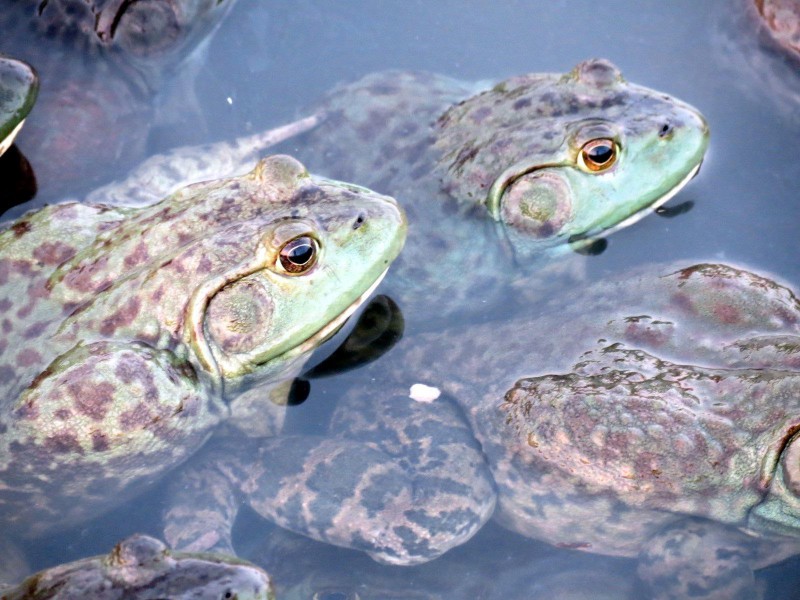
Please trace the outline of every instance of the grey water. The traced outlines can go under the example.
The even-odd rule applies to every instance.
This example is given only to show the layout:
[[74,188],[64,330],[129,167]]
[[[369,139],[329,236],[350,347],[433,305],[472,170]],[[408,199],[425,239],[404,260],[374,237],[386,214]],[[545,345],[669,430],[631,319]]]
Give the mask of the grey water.
[[[694,262],[721,261],[747,266],[798,290],[800,285],[800,77],[796,64],[761,43],[756,25],[744,17],[744,0],[608,1],[601,3],[579,0],[539,2],[516,0],[396,0],[298,1],[239,0],[209,43],[188,95],[182,78],[166,80],[155,101],[175,111],[176,99],[187,98],[186,114],[150,135],[148,151],[153,154],[178,145],[230,139],[296,119],[334,85],[382,69],[427,70],[465,80],[496,80],[526,72],[566,72],[583,59],[603,56],[618,65],[627,80],[669,93],[701,109],[711,127],[711,144],[700,174],[668,205],[691,207],[672,218],[653,215],[609,238],[606,251],[589,259],[590,276],[600,279],[640,264],[686,259]],[[491,524],[469,542],[426,567],[380,567],[358,554],[326,547],[297,551],[289,539],[285,554],[264,566],[278,578],[318,580],[318,600],[362,598],[514,598],[599,597],[635,597],[635,563],[556,548],[522,538]],[[113,543],[136,530],[158,535],[165,494],[162,488],[75,531],[35,541],[28,551],[36,568],[106,551]],[[309,397],[291,412],[290,423],[321,428],[344,382],[358,374],[353,371],[346,376],[312,380]],[[758,583],[767,598],[800,597],[800,560],[791,559],[758,572]],[[237,542],[256,556],[262,536],[281,535],[253,514],[246,514],[236,529]],[[565,582],[543,576],[559,572],[594,589],[595,595],[558,596]],[[57,195],[54,182],[39,180],[40,197]],[[134,165],[117,165],[118,173],[97,173],[98,182],[110,180]],[[20,56],[20,49],[4,46],[0,39],[0,51]],[[17,141],[25,152],[25,129]]]

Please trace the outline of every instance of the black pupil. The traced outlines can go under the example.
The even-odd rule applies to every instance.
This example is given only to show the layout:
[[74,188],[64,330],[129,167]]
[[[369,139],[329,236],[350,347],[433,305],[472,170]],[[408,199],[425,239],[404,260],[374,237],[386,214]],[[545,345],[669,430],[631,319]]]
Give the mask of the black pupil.
[[613,146],[606,144],[599,144],[589,149],[587,153],[592,161],[598,164],[603,164],[611,160],[613,153]]
[[287,249],[285,255],[291,262],[297,265],[304,265],[312,259],[315,250],[310,242],[304,239],[299,241]]

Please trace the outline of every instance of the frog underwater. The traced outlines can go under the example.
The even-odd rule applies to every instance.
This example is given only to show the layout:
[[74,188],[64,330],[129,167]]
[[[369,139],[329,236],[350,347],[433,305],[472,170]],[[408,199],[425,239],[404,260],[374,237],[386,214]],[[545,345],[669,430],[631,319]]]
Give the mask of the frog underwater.
[[0,600],[65,600],[83,598],[110,600],[126,598],[155,598],[213,600],[228,598],[242,600],[275,600],[268,574],[253,565],[233,558],[210,555],[171,552],[159,540],[143,535],[134,535],[117,544],[109,554],[80,560],[50,568],[31,576],[15,587],[0,587]]
[[[329,543],[362,550],[381,563],[408,565],[423,563],[468,540],[492,514],[507,529],[562,547],[639,559],[639,575],[657,597],[749,598],[754,595],[753,571],[800,552],[800,494],[797,490],[798,390],[800,386],[800,303],[792,291],[768,278],[729,265],[701,264],[638,272],[579,290],[570,304],[554,298],[543,315],[427,333],[400,342],[394,351],[363,373],[333,413],[325,435],[275,436],[255,447],[228,443],[212,448],[174,483],[172,506],[166,515],[165,536],[176,547],[198,548],[202,531],[215,550],[230,549],[230,528],[243,501],[280,526]],[[408,391],[417,382],[438,388],[442,396],[424,398]],[[201,511],[204,521],[190,514],[192,508]]]
[[313,176],[296,160],[283,155],[264,159],[247,175],[189,185],[152,206],[132,208],[68,202],[28,213],[0,233],[0,305],[2,316],[0,347],[0,515],[3,535],[31,536],[80,523],[132,497],[197,450],[221,422],[258,427],[260,436],[281,426],[285,388],[314,349],[333,334],[374,289],[401,248],[405,237],[405,216],[393,199],[347,184]]
[[[527,74],[498,83],[467,83],[436,74],[392,71],[368,75],[356,83],[336,88],[310,112],[320,123],[291,142],[291,151],[319,172],[389,193],[400,200],[409,216],[409,241],[387,280],[387,292],[400,303],[406,319],[413,324],[437,328],[462,311],[495,314],[499,302],[505,310],[516,295],[536,296],[539,286],[548,286],[558,273],[541,274],[549,262],[591,239],[632,223],[673,196],[698,171],[708,143],[708,127],[697,110],[670,96],[625,81],[616,67],[601,58],[584,61],[567,74]],[[196,156],[225,160],[228,146],[176,149],[171,160]],[[97,189],[94,200],[113,203],[120,184]],[[177,168],[178,176],[163,177],[163,191],[187,181]],[[507,288],[521,272],[529,274],[512,294]]]
[[40,183],[39,197],[44,201],[61,201],[66,191],[82,193],[94,187],[104,178],[123,173],[144,157],[149,135],[161,124],[171,119],[169,101],[159,96],[168,77],[173,84],[181,76],[181,116],[196,111],[192,101],[193,78],[200,67],[206,43],[236,0],[151,0],[135,2],[116,0],[0,0],[0,51],[17,56],[34,66],[41,76],[40,109],[18,141],[37,172]]
[[567,550],[554,550],[547,545],[512,534],[496,525],[488,524],[471,541],[433,562],[413,567],[382,565],[357,552],[325,544],[276,528],[259,537],[256,544],[243,552],[247,560],[269,568],[276,595],[283,600],[548,600],[630,600],[634,599],[635,564],[624,559],[594,556]]

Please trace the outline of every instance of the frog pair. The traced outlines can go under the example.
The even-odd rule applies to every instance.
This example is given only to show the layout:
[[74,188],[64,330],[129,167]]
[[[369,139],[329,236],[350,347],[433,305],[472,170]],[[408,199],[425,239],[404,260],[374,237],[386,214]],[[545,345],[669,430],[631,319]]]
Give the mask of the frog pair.
[[[715,537],[741,557],[718,581],[793,553],[791,520],[776,518],[792,500],[782,465],[791,463],[791,407],[775,401],[794,381],[782,348],[793,348],[796,302],[788,290],[764,278],[722,265],[642,274],[626,282],[588,288],[567,321],[523,318],[462,330],[446,329],[443,319],[486,307],[495,312],[509,288],[522,289],[566,248],[630,222],[674,194],[697,171],[707,143],[707,127],[694,110],[662,94],[626,83],[611,64],[594,59],[566,74],[517,77],[479,93],[473,86],[431,75],[389,73],[334,91],[310,124],[320,123],[302,141],[311,169],[374,187],[403,199],[411,223],[409,241],[386,283],[424,335],[406,338],[395,387],[361,388],[342,400],[331,423],[331,436],[278,436],[283,409],[273,401],[307,355],[368,292],[400,250],[404,221],[395,203],[357,187],[314,178],[290,158],[269,158],[248,176],[190,186],[146,209],[65,205],[20,221],[8,229],[8,290],[20,291],[7,307],[28,324],[7,371],[14,386],[3,419],[8,457],[3,477],[19,491],[1,500],[28,534],[45,532],[60,514],[77,522],[144,486],[194,452],[220,422],[247,432],[253,441],[221,434],[199,462],[185,471],[167,518],[167,538],[178,546],[230,550],[230,529],[240,495],[276,522],[325,541],[363,549],[381,561],[406,564],[430,560],[470,537],[498,507],[501,523],[535,538],[615,554],[642,555],[642,573],[664,555],[659,536]],[[753,398],[753,408],[776,416],[752,442],[732,423],[717,432],[716,476],[694,471],[710,485],[701,492],[675,486],[675,465],[659,454],[674,438],[643,426],[658,406],[686,410],[685,380],[703,382],[696,400],[702,406]],[[590,448],[573,459],[561,406],[575,396],[576,415],[591,415]],[[741,495],[725,487],[751,455],[772,457],[754,490]],[[215,151],[229,157],[233,144],[164,156],[163,163],[214,167]],[[739,527],[775,533],[774,552],[745,551]],[[443,398],[423,405],[397,390],[420,379],[445,391]],[[710,446],[690,418],[676,439],[686,438],[687,457]],[[749,368],[781,371],[760,388],[751,382]],[[60,306],[62,317],[52,322],[42,317],[47,302]],[[648,466],[649,477],[674,489],[670,497],[651,481],[636,485]],[[112,203],[125,203],[117,187],[97,191]],[[690,368],[683,359],[699,355],[717,361]],[[588,528],[575,528],[575,514],[583,516]],[[636,436],[661,442],[635,445]],[[163,187],[185,183],[183,173]],[[741,369],[726,378],[718,369]],[[550,313],[570,308],[562,301]]]

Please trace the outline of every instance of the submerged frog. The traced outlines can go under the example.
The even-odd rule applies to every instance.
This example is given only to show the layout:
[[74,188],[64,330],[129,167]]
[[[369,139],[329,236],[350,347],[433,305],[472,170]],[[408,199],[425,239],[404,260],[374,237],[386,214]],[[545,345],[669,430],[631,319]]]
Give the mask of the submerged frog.
[[108,555],[89,558],[50,568],[31,576],[15,587],[0,588],[0,600],[68,600],[82,598],[102,600],[114,600],[126,598],[161,598],[173,600],[218,600],[227,598],[241,600],[274,600],[270,579],[265,572],[253,565],[236,559],[212,555],[170,552],[162,542],[148,536],[134,535],[116,545]]
[[19,131],[23,125],[36,100],[39,84],[38,76],[31,66],[26,63],[12,58],[0,55],[0,155],[4,154],[13,143]]
[[374,289],[399,251],[405,238],[405,217],[394,200],[351,185],[313,176],[291,156],[264,158],[248,175],[191,185],[147,208],[130,208],[70,202],[28,213],[0,233],[0,388],[0,521],[3,534],[30,536],[83,521],[137,493],[197,450],[224,419],[260,435],[278,430],[282,419],[281,394],[313,350],[334,333]]
[[261,538],[255,547],[244,552],[249,561],[269,568],[277,598],[284,600],[551,600],[634,600],[635,565],[626,559],[592,556],[568,550],[556,550],[544,544],[511,534],[498,526],[489,525],[481,530],[470,543],[454,550],[436,561],[414,567],[381,565],[356,552],[317,542],[277,528]]
[[20,144],[36,169],[40,184],[40,199],[60,202],[66,191],[81,193],[96,186],[100,180],[110,178],[120,166],[126,170],[143,158],[149,134],[159,125],[170,119],[168,106],[159,97],[156,111],[156,98],[168,76],[173,87],[180,87],[180,119],[197,110],[192,93],[195,73],[201,68],[204,44],[234,4],[234,0],[149,0],[145,1],[99,0],[0,0],[0,51],[17,55],[35,67],[42,78],[39,110],[20,138]]
[[[334,89],[314,113],[321,123],[302,137],[292,140],[292,149],[308,164],[330,176],[360,183],[396,196],[406,207],[411,225],[408,244],[388,280],[390,293],[399,303],[411,323],[441,326],[446,318],[465,311],[508,312],[510,294],[507,287],[522,271],[535,277],[523,277],[516,295],[534,296],[539,286],[547,286],[556,274],[542,275],[542,267],[558,253],[629,224],[671,198],[698,170],[708,143],[708,127],[698,111],[670,96],[624,81],[618,69],[606,60],[585,60],[568,74],[532,74],[514,77],[496,85],[467,83],[428,73],[386,72],[369,75],[356,83]],[[228,155],[228,146],[177,150],[171,160],[178,161],[178,156],[223,159]],[[161,190],[185,182],[181,170],[171,179],[166,168]],[[119,185],[98,190],[96,200],[113,202]]]
[[[640,575],[663,597],[751,598],[754,570],[800,551],[800,493],[797,486],[800,370],[800,303],[791,291],[766,277],[725,265],[703,264],[666,271],[660,276],[647,271],[580,289],[570,304],[554,298],[545,316],[423,334],[398,347],[337,406],[326,436],[282,436],[264,441],[258,448],[233,443],[212,450],[175,485],[174,505],[167,514],[166,537],[178,546],[198,547],[202,530],[215,549],[230,549],[230,527],[243,500],[275,523],[319,540],[364,551],[380,562],[409,565],[424,562],[467,540],[493,514],[509,529],[556,545],[604,554],[640,557]],[[438,393],[423,395],[408,387],[422,382]]]

